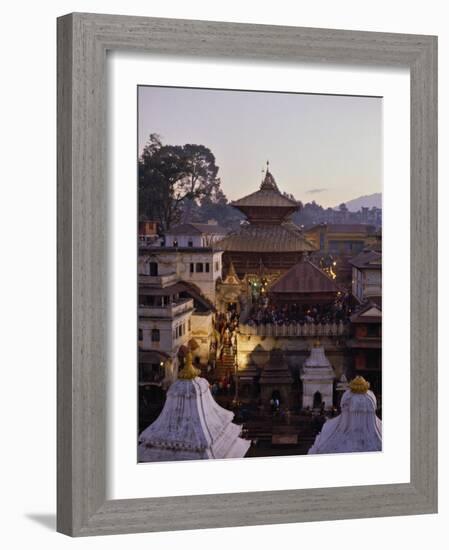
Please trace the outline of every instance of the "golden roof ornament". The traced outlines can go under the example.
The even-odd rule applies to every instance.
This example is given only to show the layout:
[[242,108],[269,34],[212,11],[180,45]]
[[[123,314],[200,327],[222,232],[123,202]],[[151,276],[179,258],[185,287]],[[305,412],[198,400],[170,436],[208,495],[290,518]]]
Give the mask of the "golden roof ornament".
[[269,161],[267,161],[267,167],[265,172],[265,176],[261,184],[260,189],[265,191],[268,190],[275,191],[279,192],[276,182],[273,176],[269,170]]
[[361,394],[367,393],[370,387],[370,383],[367,381],[361,376],[356,376],[349,384],[349,389],[350,389],[352,393]]
[[316,339],[313,343],[313,347],[317,348],[321,346],[321,343],[319,339]]
[[240,279],[238,277],[233,264],[232,261],[230,264],[228,273],[224,281],[225,284],[236,285],[240,285],[241,283]]
[[185,355],[185,364],[181,371],[178,374],[178,379],[185,380],[191,380],[195,378],[199,375],[201,371],[193,366],[192,361],[192,355],[190,351]]

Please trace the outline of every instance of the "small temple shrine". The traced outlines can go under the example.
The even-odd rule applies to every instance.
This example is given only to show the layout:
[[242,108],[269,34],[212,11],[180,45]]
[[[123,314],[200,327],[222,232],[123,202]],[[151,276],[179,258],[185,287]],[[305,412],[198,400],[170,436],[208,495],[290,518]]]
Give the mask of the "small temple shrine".
[[219,311],[224,312],[234,308],[239,314],[241,307],[242,293],[244,286],[242,282],[237,275],[233,263],[231,262],[228,268],[227,274],[223,281],[217,282],[217,307]]
[[290,394],[293,381],[289,368],[285,360],[283,350],[276,348],[271,351],[268,362],[264,367],[259,380],[261,391],[261,395],[262,403],[267,407],[273,398],[277,399],[282,408],[289,408],[291,405],[291,398]]
[[207,459],[238,458],[244,457],[250,445],[250,441],[240,438],[241,426],[233,423],[234,414],[218,405],[211,394],[207,380],[198,376],[200,371],[192,365],[192,356],[190,352],[186,356],[184,368],[179,372],[177,380],[170,386],[164,407],[158,418],[139,435],[138,462],[152,462]]
[[333,408],[333,384],[336,377],[330,362],[325,354],[324,347],[317,341],[312,348],[309,356],[305,359],[300,376],[303,384],[302,403],[303,408],[319,409],[323,407],[327,410]]
[[375,396],[369,389],[370,385],[363,377],[357,376],[350,383],[341,400],[341,415],[326,421],[307,454],[349,453],[354,452],[373,452],[382,450],[382,421],[376,416],[377,404]]
[[299,202],[282,194],[279,189],[273,176],[268,169],[268,164],[260,189],[230,204],[244,214],[247,219],[238,230],[231,233],[216,244],[224,252],[223,259],[225,265],[233,264],[239,277],[249,276],[269,279],[273,274],[278,276],[296,264],[304,254],[310,253],[316,250],[315,246],[305,238],[300,228],[293,223],[290,218],[301,206]]

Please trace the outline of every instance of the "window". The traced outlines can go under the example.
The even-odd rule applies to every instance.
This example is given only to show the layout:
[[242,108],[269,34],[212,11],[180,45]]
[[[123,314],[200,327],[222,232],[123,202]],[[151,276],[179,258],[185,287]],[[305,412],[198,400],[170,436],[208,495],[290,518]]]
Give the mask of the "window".
[[380,326],[376,324],[371,324],[367,326],[367,336],[372,338],[376,338],[380,337]]
[[152,329],[151,334],[151,338],[152,342],[159,342],[160,340],[160,330],[158,329]]
[[173,247],[178,247],[178,241],[177,239],[173,239]]
[[215,271],[219,271],[219,263],[217,260],[215,263]]
[[142,329],[138,329],[138,337],[139,341],[143,341],[143,331]]
[[190,333],[191,330],[191,321],[189,318],[188,323],[188,329]]
[[208,273],[210,272],[210,265],[209,263],[205,263],[205,272]]
[[150,276],[158,276],[158,266],[157,262],[149,262],[149,272]]
[[202,273],[203,271],[203,264],[201,263],[197,263],[196,266],[196,272],[198,273]]
[[191,238],[188,240],[188,247],[193,247],[193,242]]
[[194,263],[190,263],[190,273],[194,273]]

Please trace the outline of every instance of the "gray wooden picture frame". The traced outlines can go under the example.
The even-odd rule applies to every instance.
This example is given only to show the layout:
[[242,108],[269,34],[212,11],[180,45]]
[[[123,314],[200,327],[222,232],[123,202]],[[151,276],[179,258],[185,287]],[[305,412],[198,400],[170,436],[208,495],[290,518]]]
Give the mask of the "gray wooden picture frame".
[[[206,528],[431,513],[437,512],[437,37],[429,36],[287,27],[75,13],[58,18],[58,417],[57,530],[74,536]],[[108,359],[107,348],[107,251],[106,110],[106,54],[107,50],[131,50],[142,52],[222,58],[240,58],[279,61],[304,61],[409,67],[411,76],[411,409],[411,483],[379,485],[119,500],[106,500],[106,383]]]

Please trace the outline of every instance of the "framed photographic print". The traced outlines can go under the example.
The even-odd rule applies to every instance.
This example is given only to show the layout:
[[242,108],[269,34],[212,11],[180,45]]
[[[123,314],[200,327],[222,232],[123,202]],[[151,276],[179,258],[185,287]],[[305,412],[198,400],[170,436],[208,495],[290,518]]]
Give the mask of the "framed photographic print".
[[73,536],[265,524],[436,512],[437,505],[436,298],[437,65],[436,37],[70,13],[58,22],[58,530]]

